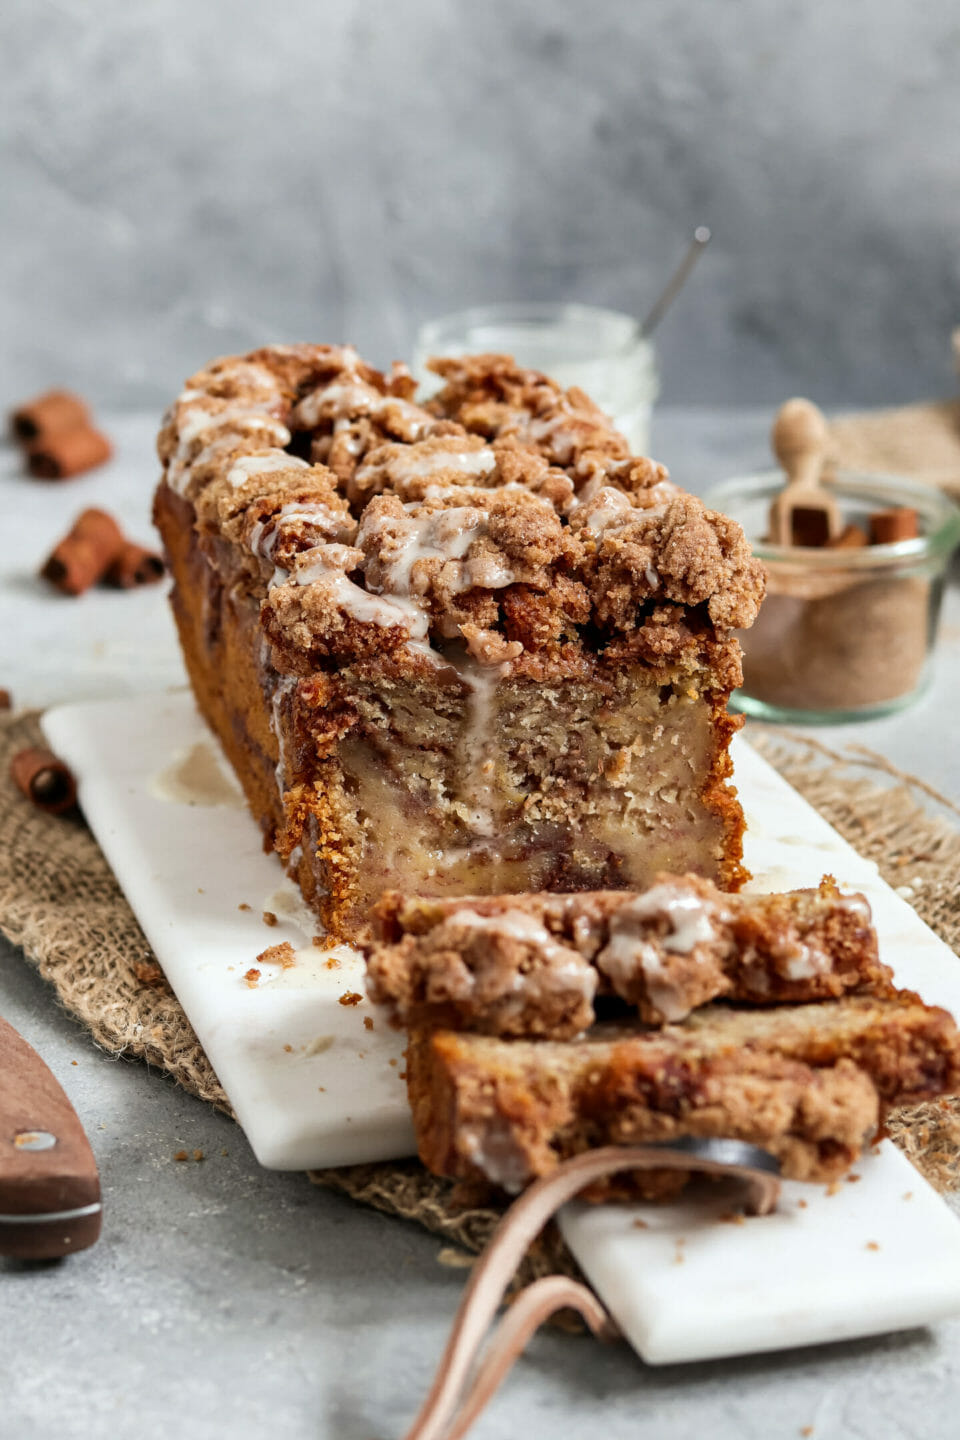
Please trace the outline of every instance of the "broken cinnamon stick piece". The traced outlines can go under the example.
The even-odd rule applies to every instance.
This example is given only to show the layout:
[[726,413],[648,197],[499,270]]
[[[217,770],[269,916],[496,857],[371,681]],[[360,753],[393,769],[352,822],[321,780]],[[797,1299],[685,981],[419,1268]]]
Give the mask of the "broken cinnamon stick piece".
[[9,711],[12,707],[12,699],[11,692],[5,688],[0,688],[0,711]]
[[24,795],[39,809],[49,814],[58,815],[72,808],[76,802],[76,786],[74,778],[68,767],[49,750],[39,747],[30,747],[15,753],[10,764],[11,778]]
[[88,425],[43,436],[31,445],[28,451],[28,467],[31,474],[40,479],[62,480],[84,472],[107,461],[113,452],[110,441],[100,432]]
[[839,535],[828,543],[828,548],[837,549],[851,549],[865,547],[869,544],[866,532],[858,525],[851,523],[846,525]]
[[918,519],[916,510],[908,507],[897,507],[872,513],[869,517],[870,535],[870,544],[887,544],[918,537]]
[[131,541],[124,541],[119,553],[114,556],[103,577],[107,584],[124,589],[131,588],[159,581],[165,573],[164,561],[159,554]]
[[81,513],[68,534],[57,545],[39,573],[65,595],[78,596],[103,577],[126,543],[122,532],[114,519],[105,511],[91,508]]
[[71,392],[62,390],[52,390],[36,397],[13,411],[10,418],[11,430],[15,439],[24,444],[29,444],[62,432],[91,427],[91,418],[89,410],[83,399]]

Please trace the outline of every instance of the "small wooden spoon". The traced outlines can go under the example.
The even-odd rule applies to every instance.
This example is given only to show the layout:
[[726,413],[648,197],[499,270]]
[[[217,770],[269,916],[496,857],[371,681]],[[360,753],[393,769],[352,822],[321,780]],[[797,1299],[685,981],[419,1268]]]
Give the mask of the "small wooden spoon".
[[787,484],[771,505],[769,517],[769,540],[776,545],[824,545],[837,538],[844,526],[837,502],[821,487],[820,479],[828,442],[828,430],[825,418],[817,406],[805,399],[793,398],[784,403],[777,413],[771,432],[771,447],[787,478]]

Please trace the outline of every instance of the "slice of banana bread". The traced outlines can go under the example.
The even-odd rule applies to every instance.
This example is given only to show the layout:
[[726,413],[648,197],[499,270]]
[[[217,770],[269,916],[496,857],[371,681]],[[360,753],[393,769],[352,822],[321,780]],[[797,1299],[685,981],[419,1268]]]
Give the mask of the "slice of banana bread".
[[[960,1037],[951,1016],[905,991],[887,997],[853,996],[827,1003],[748,1011],[717,1003],[696,1011],[684,1024],[649,1030],[598,1026],[580,1041],[509,1040],[445,1030],[413,1032],[408,1051],[408,1087],[421,1158],[435,1174],[482,1180],[514,1193],[567,1157],[603,1145],[672,1140],[684,1136],[737,1138],[763,1147],[779,1158],[786,1178],[827,1181],[846,1171],[892,1106],[954,1092],[960,1087]],[[673,1192],[677,1178],[660,1172],[632,1178],[631,1193],[658,1196]]]
[[426,899],[388,892],[374,909],[375,940],[366,946],[368,994],[376,1002],[388,1005],[398,1026],[467,1029],[490,1035],[571,1038],[595,1022],[595,997],[613,994],[637,1009],[641,1019],[652,1024],[682,1020],[699,1005],[720,997],[755,1003],[799,1002],[831,998],[852,991],[889,991],[892,973],[880,961],[868,901],[860,894],[843,895],[830,876],[816,889],[769,895],[727,895],[702,877],[660,874],[648,891]]

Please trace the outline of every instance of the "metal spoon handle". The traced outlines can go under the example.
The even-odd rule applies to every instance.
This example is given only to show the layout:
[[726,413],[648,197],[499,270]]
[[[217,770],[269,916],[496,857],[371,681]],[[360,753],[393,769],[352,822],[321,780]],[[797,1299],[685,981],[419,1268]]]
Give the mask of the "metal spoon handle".
[[697,261],[711,238],[711,230],[705,226],[698,226],[683,258],[662,292],[642,322],[641,329],[642,336],[649,337],[660,323],[664,315],[686,282]]

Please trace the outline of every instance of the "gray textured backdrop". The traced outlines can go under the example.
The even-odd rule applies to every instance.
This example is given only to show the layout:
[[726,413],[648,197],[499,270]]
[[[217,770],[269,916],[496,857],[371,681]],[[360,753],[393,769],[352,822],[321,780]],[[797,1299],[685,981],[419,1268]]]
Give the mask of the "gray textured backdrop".
[[353,339],[377,361],[407,353],[418,320],[468,302],[507,298],[576,298],[642,311],[696,223],[711,224],[716,237],[688,294],[661,331],[665,400],[773,401],[798,388],[827,403],[888,401],[951,390],[948,331],[960,318],[960,17],[957,0],[528,0],[220,0],[6,0],[0,20],[3,48],[1,191],[6,221],[0,386],[9,400],[55,380],[76,384],[101,402],[158,403],[203,359],[272,338]]

